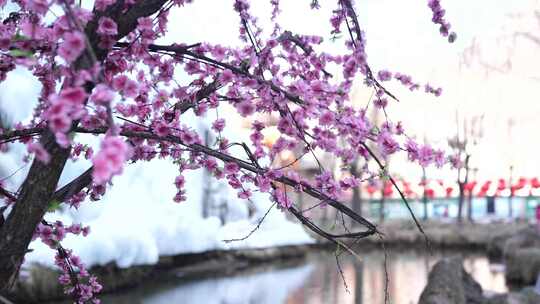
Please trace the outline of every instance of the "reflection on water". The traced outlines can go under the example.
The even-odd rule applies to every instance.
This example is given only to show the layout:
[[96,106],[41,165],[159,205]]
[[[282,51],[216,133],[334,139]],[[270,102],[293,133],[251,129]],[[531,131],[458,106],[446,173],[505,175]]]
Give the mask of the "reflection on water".
[[[279,303],[296,304],[316,304],[320,303],[353,304],[384,303],[385,291],[385,278],[384,253],[380,251],[371,251],[361,254],[362,262],[347,256],[340,258],[340,264],[345,280],[345,285],[339,272],[334,254],[328,253],[311,255],[305,262],[295,266],[274,265],[274,268],[255,273],[223,278],[209,278],[186,282],[176,282],[169,280],[165,283],[153,282],[125,294],[103,297],[103,303],[142,303],[146,304],[179,303],[254,304]],[[387,257],[388,291],[392,304],[405,304],[416,303],[426,283],[429,270],[441,256],[457,255],[453,253],[437,253],[431,256],[422,251],[390,250]],[[498,269],[490,265],[485,257],[475,254],[466,254],[464,266],[481,285],[486,290],[497,292],[506,292],[504,274]]]
[[[302,288],[291,295],[285,303],[293,304],[308,303],[328,303],[351,304],[384,303],[385,287],[384,252],[375,251],[362,254],[363,259],[360,263],[350,258],[344,259],[341,264],[347,287],[349,291],[348,293],[338,270],[333,256],[320,256],[309,262],[316,264],[315,269],[306,281]],[[395,304],[404,304],[417,303],[421,293],[426,284],[429,271],[434,264],[443,256],[455,256],[455,253],[437,254],[430,256],[422,252],[392,250],[388,254],[387,262],[388,284],[388,292],[391,302]],[[499,267],[491,266],[486,257],[475,254],[464,255],[464,265],[466,269],[482,286],[486,290],[494,292],[507,292],[504,276]]]

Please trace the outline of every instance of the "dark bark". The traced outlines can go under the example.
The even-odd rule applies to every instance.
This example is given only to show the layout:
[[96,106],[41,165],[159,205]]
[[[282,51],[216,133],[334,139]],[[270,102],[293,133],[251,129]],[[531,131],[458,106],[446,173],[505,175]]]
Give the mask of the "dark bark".
[[[60,177],[70,153],[71,148],[62,148],[56,142],[54,134],[48,129],[41,134],[40,142],[52,157],[47,165],[38,160],[34,160],[27,176],[20,189],[20,194],[11,212],[0,229],[0,292],[5,292],[10,288],[17,277],[19,269],[33,234],[55,196],[55,191]],[[98,49],[99,39],[96,33],[99,18],[104,14],[114,19],[118,26],[118,34],[117,39],[124,37],[136,27],[138,18],[153,15],[166,3],[166,0],[151,0],[147,1],[139,1],[125,13],[123,9],[124,1],[119,1],[102,14],[96,13],[94,19],[89,22],[85,30],[91,47],[85,53],[75,64],[75,70],[85,69],[92,66],[95,60],[102,61],[106,56],[108,50]],[[77,193],[70,188],[61,193],[64,200],[70,195]],[[89,84],[86,88],[91,91],[93,85]],[[88,174],[83,176],[88,180]],[[76,122],[72,127],[76,127]]]
[[60,176],[70,152],[70,149],[61,148],[56,142],[55,136],[50,131],[46,131],[41,139],[41,143],[51,156],[51,162],[46,165],[36,159],[33,163],[27,177],[21,187],[21,191],[15,204],[13,209],[5,221],[0,231],[0,291],[4,291],[11,286],[17,276],[19,268],[21,264],[35,230],[49,206]]
[[513,200],[514,192],[512,189],[513,170],[513,166],[510,166],[510,173],[508,183],[510,191],[510,193],[508,199],[508,213],[509,219],[512,219],[513,217]]
[[[362,197],[361,186],[357,186],[359,187],[355,187],[351,190],[353,191],[352,196],[352,210],[361,216],[362,214],[362,206],[363,202]],[[357,174],[358,165],[359,159],[355,160],[351,166],[350,171],[351,175],[358,178],[358,172]]]
[[457,219],[458,223],[462,223],[463,213],[463,205],[465,201],[465,186],[468,182],[469,178],[469,163],[470,155],[466,155],[464,163],[464,167],[465,175],[463,182],[461,179],[460,176],[461,169],[459,169],[458,174],[458,185],[459,189],[458,206],[458,217]]
[[458,211],[457,220],[460,224],[462,221],[463,207],[465,195],[464,194],[464,183],[460,181],[458,183],[459,192],[458,199]]
[[467,199],[467,218],[469,222],[472,222],[473,220],[473,214],[472,216],[473,208],[472,204],[473,202],[473,196],[472,191],[469,191]]
[[381,192],[381,196],[379,208],[379,223],[380,223],[384,222],[385,218],[385,204],[386,198],[384,192],[384,182],[382,188]]
[[428,205],[427,188],[427,179],[425,169],[423,169],[422,182],[423,180],[423,194],[422,198],[423,208],[423,220],[426,221],[427,221],[428,217]]

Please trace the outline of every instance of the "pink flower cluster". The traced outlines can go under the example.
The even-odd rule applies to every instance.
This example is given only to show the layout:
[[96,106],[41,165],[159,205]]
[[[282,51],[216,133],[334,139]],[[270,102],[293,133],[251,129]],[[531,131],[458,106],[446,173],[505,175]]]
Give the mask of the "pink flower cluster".
[[58,51],[59,55],[63,58],[69,63],[73,62],[78,58],[85,48],[85,38],[83,33],[79,32],[66,32],[63,36],[63,41],[60,46]]
[[109,181],[113,175],[121,174],[125,162],[130,156],[130,148],[122,138],[114,136],[107,136],[102,142],[100,151],[94,157],[92,160],[93,166],[93,170],[92,175],[94,183],[99,184],[103,184]]
[[428,5],[432,12],[433,13],[432,22],[436,24],[440,25],[440,32],[442,36],[447,37],[449,42],[452,43],[456,40],[457,36],[455,32],[450,32],[451,24],[444,19],[445,11],[441,6],[440,0],[428,0]]
[[[396,72],[395,74],[387,70],[382,70],[377,73],[378,80],[382,82],[389,81],[393,78],[399,81],[403,85],[409,88],[409,90],[414,91],[420,88],[420,84],[413,81],[411,76],[404,74]],[[434,88],[428,83],[424,85],[425,91],[426,92],[434,95],[438,98],[442,93],[442,88]]]
[[41,144],[37,142],[34,142],[29,144],[27,149],[29,153],[34,153],[37,159],[47,165],[50,161],[50,157],[49,153],[45,150]]
[[91,276],[78,256],[74,255],[71,250],[67,250],[62,247],[58,247],[55,257],[55,264],[62,270],[62,274],[59,277],[58,281],[64,288],[65,293],[72,296],[76,300],[76,304],[92,303],[97,304],[102,302],[94,296],[102,290],[102,285],[97,280],[96,276]]
[[58,94],[54,94],[49,98],[50,102],[50,105],[45,112],[43,117],[48,121],[49,128],[56,134],[58,143],[64,146],[68,145],[69,141],[65,135],[71,128],[72,122],[83,117],[86,113],[84,105],[87,95],[82,87],[69,87],[64,89]]
[[48,245],[51,249],[56,249],[59,244],[66,236],[69,233],[76,235],[82,234],[83,236],[87,236],[90,231],[89,226],[84,227],[79,224],[74,224],[69,226],[65,226],[61,221],[57,221],[53,223],[45,225],[44,223],[38,225],[34,238],[39,238],[44,244]]

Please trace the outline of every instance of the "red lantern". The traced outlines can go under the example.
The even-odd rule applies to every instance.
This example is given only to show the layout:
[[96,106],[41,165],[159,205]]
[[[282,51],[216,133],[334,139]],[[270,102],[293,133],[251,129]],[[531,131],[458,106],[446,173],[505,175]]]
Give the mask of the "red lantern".
[[384,197],[388,197],[392,196],[393,192],[392,184],[389,182],[385,182],[383,191],[383,195]]
[[503,179],[499,179],[497,189],[498,191],[502,191],[506,189],[506,181]]
[[535,189],[540,188],[540,181],[537,177],[530,179],[531,187]]
[[368,185],[366,188],[366,190],[368,193],[370,197],[371,198],[372,198],[376,190],[376,187],[372,185]]
[[475,187],[477,183],[476,181],[472,181],[474,182],[470,182],[466,184],[465,183],[464,190],[470,193],[472,192]]
[[518,190],[523,189],[527,183],[527,179],[523,177],[522,177],[520,178],[519,178],[518,182],[515,186],[517,191]]
[[448,187],[445,189],[446,193],[446,197],[449,198],[450,198],[454,189],[452,187]]

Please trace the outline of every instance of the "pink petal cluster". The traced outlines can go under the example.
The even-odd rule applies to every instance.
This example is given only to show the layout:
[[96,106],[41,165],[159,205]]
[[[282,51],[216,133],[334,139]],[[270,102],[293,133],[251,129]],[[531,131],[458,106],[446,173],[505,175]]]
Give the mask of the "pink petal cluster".
[[58,51],[59,55],[63,58],[69,63],[73,62],[79,57],[85,48],[85,38],[83,33],[79,32],[68,32],[63,35],[63,41],[60,46]]
[[130,148],[120,137],[108,136],[102,141],[100,151],[94,157],[92,160],[93,166],[93,170],[92,175],[94,183],[99,184],[103,184],[109,181],[113,175],[121,174],[125,161],[130,157]]
[[35,143],[30,143],[28,146],[28,152],[30,153],[34,153],[37,159],[47,165],[50,161],[50,157],[49,153],[45,150],[41,144],[37,142],[33,142]]
[[97,33],[104,36],[114,36],[118,34],[118,30],[116,22],[112,19],[108,17],[102,17],[99,19]]
[[49,97],[50,105],[43,115],[44,119],[48,121],[48,126],[56,135],[58,143],[64,146],[70,141],[64,134],[69,131],[73,120],[79,119],[85,115],[86,111],[84,107],[84,102],[86,99],[87,95],[83,88],[79,87],[69,87],[64,89],[58,94],[54,94]]

